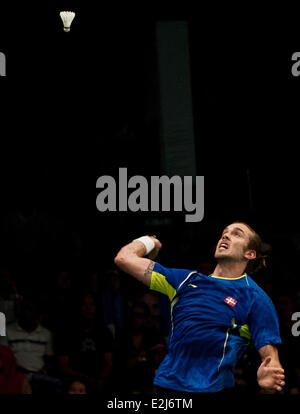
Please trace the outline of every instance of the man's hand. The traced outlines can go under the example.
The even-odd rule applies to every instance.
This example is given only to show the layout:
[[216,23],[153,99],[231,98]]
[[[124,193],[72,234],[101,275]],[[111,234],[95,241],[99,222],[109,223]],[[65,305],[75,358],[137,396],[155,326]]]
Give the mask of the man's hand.
[[284,379],[285,377],[283,368],[272,366],[271,362],[272,360],[271,356],[267,356],[264,360],[259,367],[257,373],[257,380],[259,385],[263,388],[270,391],[281,391],[283,386],[285,385]]
[[150,236],[153,240],[155,244],[155,248],[148,254],[148,258],[152,260],[154,260],[157,256],[159,252],[162,247],[162,245],[160,241],[155,237],[157,236]]

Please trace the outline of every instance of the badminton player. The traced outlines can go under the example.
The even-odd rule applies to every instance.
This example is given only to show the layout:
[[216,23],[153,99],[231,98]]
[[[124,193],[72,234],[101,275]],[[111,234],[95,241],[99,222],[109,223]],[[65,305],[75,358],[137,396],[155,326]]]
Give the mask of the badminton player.
[[235,222],[225,228],[217,244],[214,256],[217,264],[212,274],[208,276],[192,270],[168,268],[154,261],[162,245],[156,237],[144,236],[131,242],[122,248],[115,258],[115,263],[120,269],[136,278],[151,289],[167,295],[171,302],[171,325],[167,355],[160,365],[154,379],[154,384],[165,391],[171,390],[196,393],[210,393],[234,388],[234,368],[237,362],[251,341],[257,349],[262,361],[257,371],[257,380],[260,387],[270,392],[281,391],[284,385],[284,372],[279,359],[277,345],[281,343],[277,314],[272,302],[265,292],[260,288],[248,274],[263,260],[261,253],[261,238],[247,223]]

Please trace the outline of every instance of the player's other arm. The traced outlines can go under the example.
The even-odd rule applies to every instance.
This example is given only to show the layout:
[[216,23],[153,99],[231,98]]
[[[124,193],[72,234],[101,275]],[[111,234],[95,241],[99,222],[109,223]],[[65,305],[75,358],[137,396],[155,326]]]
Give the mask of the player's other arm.
[[283,386],[285,385],[284,378],[284,369],[283,369],[279,359],[278,350],[275,345],[266,345],[258,350],[260,356],[262,360],[262,362],[258,369],[257,374],[257,380],[259,385],[263,388],[270,391],[281,391]]
[[[146,285],[150,288],[152,271],[155,264],[153,260],[157,255],[162,246],[159,240],[154,237],[147,236],[143,236],[143,237],[144,242],[137,239],[126,245],[119,251],[114,260],[115,264],[123,271],[129,274]],[[148,258],[143,257],[147,254]]]

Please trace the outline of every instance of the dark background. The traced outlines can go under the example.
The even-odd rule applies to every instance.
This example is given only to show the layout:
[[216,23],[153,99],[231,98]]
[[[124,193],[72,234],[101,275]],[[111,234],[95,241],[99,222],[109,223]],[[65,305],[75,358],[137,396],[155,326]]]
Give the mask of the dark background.
[[[147,216],[136,214],[100,214],[95,208],[95,180],[104,173],[117,176],[118,168],[126,166],[131,174],[155,175],[161,172],[159,136],[154,124],[152,132],[145,128],[145,117],[150,106],[148,96],[154,68],[154,25],[159,20],[185,20],[189,21],[191,69],[197,162],[197,175],[205,175],[205,218],[196,226],[203,235],[210,232],[210,223],[226,223],[235,218],[247,218],[270,240],[278,233],[293,234],[299,231],[297,190],[298,184],[297,118],[299,81],[291,73],[291,56],[299,47],[296,9],[240,9],[216,6],[196,9],[187,5],[166,4],[87,5],[64,2],[53,2],[36,7],[29,5],[8,6],[1,15],[1,50],[7,55],[7,77],[1,79],[1,178],[2,198],[1,209],[4,215],[17,204],[35,202],[42,209],[93,234],[93,242],[100,243],[102,238],[115,240],[116,230],[120,240],[132,235],[141,233]],[[62,9],[73,9],[77,14],[70,33],[64,33],[58,12]]]
[[[290,6],[280,7],[221,6],[215,3],[195,5],[166,2],[133,2],[106,4],[100,3],[51,1],[38,4],[12,4],[0,7],[0,49],[7,57],[7,76],[0,79],[0,269],[11,269],[21,295],[35,291],[38,297],[51,285],[55,271],[67,270],[79,274],[81,283],[96,271],[99,275],[114,267],[113,258],[123,244],[144,234],[156,234],[164,245],[158,260],[166,266],[213,269],[213,249],[223,227],[234,220],[245,220],[257,230],[272,253],[266,270],[254,277],[257,282],[275,294],[277,311],[287,317],[287,326],[280,321],[286,343],[291,339],[289,305],[280,305],[279,294],[293,300],[293,311],[299,310],[300,290],[299,151],[298,147],[299,125],[300,78],[291,76],[292,54],[300,50],[299,10]],[[127,167],[129,176],[141,174],[147,177],[163,173],[157,93],[157,76],[155,39],[155,23],[165,20],[183,20],[188,21],[197,175],[205,175],[205,215],[200,223],[184,223],[184,213],[100,213],[96,208],[96,179],[102,175],[114,175],[117,179],[119,167]],[[77,12],[70,33],[64,33],[59,13],[63,9]],[[297,355],[287,347],[291,360],[287,367],[300,367]],[[127,292],[132,299],[138,286],[125,279]],[[147,120],[150,112],[156,114],[150,124]]]
[[[16,265],[18,258],[9,248],[5,238],[11,235],[8,217],[16,209],[37,207],[51,229],[58,229],[53,238],[60,241],[45,249],[49,266],[72,260],[57,246],[63,239],[56,234],[79,234],[84,241],[90,267],[110,266],[116,252],[123,243],[145,232],[157,233],[165,247],[162,259],[167,259],[170,265],[177,264],[172,252],[175,236],[183,240],[189,233],[199,248],[199,261],[209,259],[221,228],[236,218],[246,220],[260,232],[264,240],[280,251],[286,249],[290,254],[289,261],[297,257],[299,227],[298,212],[298,102],[299,80],[291,75],[291,55],[300,49],[296,9],[276,9],[221,7],[216,5],[196,7],[189,5],[137,3],[106,5],[53,2],[35,7],[31,5],[7,6],[0,15],[0,48],[7,56],[7,76],[1,79],[1,214],[4,229],[2,243],[3,260]],[[162,170],[158,124],[148,125],[145,120],[149,111],[155,111],[157,102],[151,100],[151,89],[155,83],[155,50],[154,33],[155,23],[162,20],[184,20],[189,22],[190,49],[197,175],[205,175],[205,215],[201,223],[185,224],[183,214],[148,213],[100,213],[95,207],[97,192],[95,185],[97,177],[105,174],[117,176],[119,167],[127,167],[129,176],[139,174],[147,176],[160,174]],[[71,9],[77,13],[70,33],[63,33],[59,10]],[[32,261],[40,261],[40,253],[32,252]],[[279,267],[287,265],[276,255]]]

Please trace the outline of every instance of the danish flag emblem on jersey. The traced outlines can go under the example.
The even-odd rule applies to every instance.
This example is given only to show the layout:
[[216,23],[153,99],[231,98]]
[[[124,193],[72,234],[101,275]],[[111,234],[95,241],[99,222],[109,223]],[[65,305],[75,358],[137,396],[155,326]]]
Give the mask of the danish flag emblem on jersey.
[[227,297],[224,301],[228,304],[233,307],[234,306],[236,305],[237,301],[238,300],[236,300],[231,297]]

